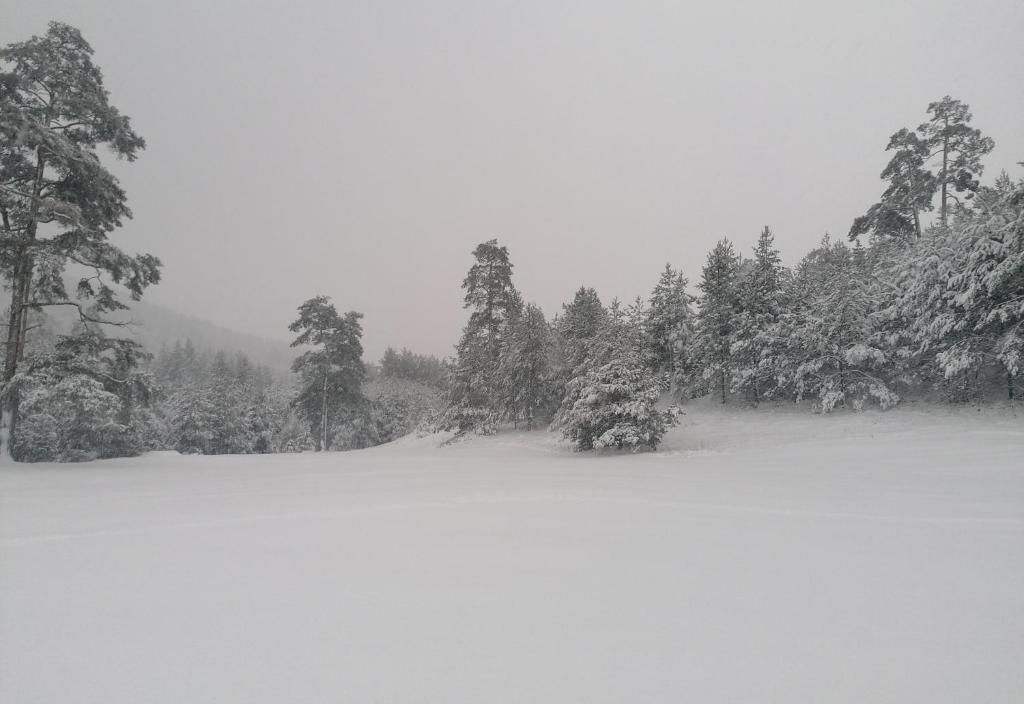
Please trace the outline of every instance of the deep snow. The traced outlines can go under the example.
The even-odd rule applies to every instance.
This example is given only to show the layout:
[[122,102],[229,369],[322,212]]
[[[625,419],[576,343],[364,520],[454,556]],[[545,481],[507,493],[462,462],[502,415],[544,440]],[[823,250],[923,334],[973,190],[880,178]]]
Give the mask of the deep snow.
[[537,702],[1024,702],[1024,419],[1011,413],[909,409],[818,417],[796,412],[720,411],[709,404],[694,407],[658,454],[576,456],[546,433],[514,433],[437,448],[435,439],[412,439],[362,452],[293,456],[185,457],[169,454],[87,464],[3,467],[0,471],[0,702],[34,703]]

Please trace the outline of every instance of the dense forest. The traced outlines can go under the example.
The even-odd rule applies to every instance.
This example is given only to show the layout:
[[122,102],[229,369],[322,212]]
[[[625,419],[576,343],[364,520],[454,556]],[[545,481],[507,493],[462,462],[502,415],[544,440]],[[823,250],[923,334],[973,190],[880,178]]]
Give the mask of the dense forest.
[[[493,239],[477,245],[462,285],[468,320],[449,360],[391,349],[374,365],[363,360],[361,313],[341,312],[323,295],[302,302],[290,327],[296,354],[289,374],[255,363],[244,351],[198,348],[186,339],[154,351],[118,335],[119,291],[135,301],[160,280],[161,262],[151,254],[128,255],[109,238],[131,215],[126,194],[97,155],[101,146],[132,162],[146,145],[110,100],[88,44],[73,27],[52,22],[48,34],[0,49],[0,268],[9,294],[2,385],[5,451],[20,461],[70,461],[162,450],[209,454],[286,452],[362,448],[394,440],[415,430],[489,434],[503,427],[557,429],[576,448],[655,448],[687,399],[710,395],[723,403],[805,402],[811,410],[890,408],[906,398],[948,403],[1019,398],[1024,314],[1024,180],[1003,173],[983,183],[984,161],[995,143],[974,126],[968,104],[947,96],[927,106],[917,127],[898,129],[880,155],[881,194],[842,238],[827,235],[791,269],[784,266],[771,229],[716,243],[704,262],[652,272],[651,290],[633,301],[605,300],[585,284],[550,318],[515,286],[510,251]],[[51,309],[73,309],[77,323],[63,333],[47,322]]]

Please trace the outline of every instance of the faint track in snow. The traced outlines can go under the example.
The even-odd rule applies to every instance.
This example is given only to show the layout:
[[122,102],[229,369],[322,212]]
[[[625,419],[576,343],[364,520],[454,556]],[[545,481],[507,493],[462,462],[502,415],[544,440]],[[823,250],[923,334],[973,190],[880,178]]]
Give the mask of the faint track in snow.
[[864,521],[895,524],[944,525],[973,525],[1024,529],[1024,518],[972,516],[903,516],[855,512],[785,509],[766,506],[691,502],[639,497],[594,495],[590,496],[544,493],[517,496],[493,494],[470,495],[441,500],[397,503],[377,503],[334,510],[309,512],[293,511],[130,528],[118,528],[72,533],[60,533],[0,538],[0,549],[47,543],[224,527],[279,521],[319,521],[351,517],[368,513],[475,506],[481,505],[565,503],[635,504],[711,514],[741,514],[778,518]]

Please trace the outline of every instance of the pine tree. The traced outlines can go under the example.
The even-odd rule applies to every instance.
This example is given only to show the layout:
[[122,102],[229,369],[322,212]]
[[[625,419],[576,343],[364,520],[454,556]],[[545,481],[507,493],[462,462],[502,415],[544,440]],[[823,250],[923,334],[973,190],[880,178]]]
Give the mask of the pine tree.
[[755,403],[766,397],[774,396],[777,390],[778,358],[777,323],[784,307],[783,288],[787,273],[781,262],[781,257],[774,244],[774,236],[769,227],[765,226],[754,249],[754,258],[749,262],[739,287],[739,308],[730,352],[734,360],[732,390],[744,394]]
[[[75,329],[74,334],[59,336],[50,352],[31,357],[15,381],[18,388],[25,391],[27,400],[22,416],[26,430],[34,436],[23,442],[16,436],[11,448],[13,458],[20,461],[57,460],[63,461],[136,455],[148,448],[146,439],[148,418],[144,411],[152,399],[153,382],[149,374],[137,367],[150,356],[134,341],[107,337],[88,329]],[[52,429],[54,441],[46,455],[39,444],[41,427]]]
[[[130,216],[125,193],[114,176],[102,164],[97,154],[98,145],[106,145],[117,155],[132,162],[146,143],[132,130],[129,119],[112,106],[99,68],[92,61],[92,49],[76,28],[53,21],[44,35],[0,49],[0,268],[10,284],[11,298],[7,328],[3,384],[10,387],[26,348],[28,312],[50,306],[75,306],[82,320],[99,320],[103,313],[123,308],[111,284],[124,285],[133,300],[139,299],[147,286],[158,282],[160,261],[150,255],[129,256],[111,243],[108,236]],[[66,289],[63,275],[68,262],[89,270],[79,281],[73,296]],[[16,435],[18,396],[14,389],[6,390],[9,436]]]
[[827,412],[840,405],[859,409],[869,398],[888,408],[900,400],[892,388],[893,362],[880,340],[875,314],[879,307],[879,295],[868,260],[862,248],[851,250],[840,242],[834,242],[826,235],[821,244],[801,261],[793,281],[790,296],[794,306],[780,318],[779,333],[785,347],[779,373],[792,388],[797,401],[816,396],[818,407]]
[[717,386],[722,403],[726,403],[733,362],[731,351],[739,306],[739,290],[740,258],[736,255],[732,243],[727,239],[722,239],[709,254],[702,272],[700,309],[697,318],[697,328],[694,344],[694,353],[698,360],[703,378]]
[[981,159],[994,149],[994,141],[990,138],[983,136],[980,130],[969,126],[972,116],[968,105],[947,95],[943,99],[929,104],[927,111],[932,117],[918,128],[930,155],[938,160],[937,185],[940,192],[940,224],[944,227],[948,226],[949,200],[956,199],[949,189],[965,194],[968,199],[980,188],[978,178],[983,172]]
[[589,344],[597,335],[607,321],[607,312],[595,290],[581,286],[576,292],[572,302],[563,305],[563,310],[556,327],[564,342],[567,365],[571,368],[584,359]]
[[537,305],[529,304],[510,323],[503,345],[499,368],[499,375],[505,401],[506,414],[517,426],[520,421],[524,421],[528,430],[532,430],[538,421],[549,419],[560,398],[554,370],[552,331],[541,310]]
[[292,370],[299,375],[300,386],[294,405],[308,424],[318,452],[331,449],[333,429],[344,421],[346,415],[363,410],[367,401],[360,390],[366,372],[362,360],[362,328],[360,322],[362,314],[352,311],[340,316],[328,297],[318,296],[304,302],[299,308],[299,316],[288,328],[297,335],[292,347],[304,346],[310,348],[293,361]]
[[667,262],[665,268],[651,294],[644,324],[652,345],[652,355],[656,369],[666,373],[673,386],[682,382],[688,374],[690,363],[687,354],[693,339],[695,322],[692,307],[694,299],[686,290],[688,282],[681,272],[674,271]]
[[887,319],[894,323],[893,344],[914,363],[935,367],[939,378],[958,385],[970,395],[969,389],[1001,377],[1008,398],[1013,399],[1024,356],[1024,180],[1013,182],[1004,173],[992,188],[981,188],[972,210],[965,210],[949,228],[937,228],[917,249],[904,251],[888,266],[887,279],[895,294],[884,312]]
[[509,320],[520,312],[521,300],[512,283],[512,267],[507,248],[499,245],[494,239],[477,246],[473,253],[475,260],[461,286],[465,290],[464,307],[472,311],[456,350],[456,358],[449,377],[449,386],[442,426],[461,433],[466,431],[491,432],[501,411],[498,371],[503,335]]
[[932,201],[936,187],[936,179],[927,166],[929,155],[929,143],[915,132],[904,128],[892,135],[886,151],[893,151],[894,155],[880,175],[888,184],[879,202],[870,207],[867,213],[854,221],[849,234],[850,240],[857,240],[861,235],[869,233],[882,238],[894,238],[908,242],[920,239],[922,232],[921,214],[932,209]]
[[662,388],[642,354],[641,331],[635,318],[631,321],[614,300],[600,327],[590,341],[586,355],[575,368],[566,386],[566,392],[553,424],[578,450],[631,447],[634,451],[643,447],[655,449],[668,429],[676,423],[675,409],[663,411],[657,408]]

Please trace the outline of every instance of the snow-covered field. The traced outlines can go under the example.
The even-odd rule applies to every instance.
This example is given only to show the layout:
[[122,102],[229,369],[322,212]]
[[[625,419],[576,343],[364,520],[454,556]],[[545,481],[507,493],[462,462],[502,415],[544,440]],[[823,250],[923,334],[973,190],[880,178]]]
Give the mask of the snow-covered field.
[[84,465],[4,467],[0,472],[0,702],[30,703],[537,702],[1024,702],[1024,418],[1009,413],[912,409],[819,417],[794,412],[722,411],[696,406],[658,454],[582,456],[568,452],[547,433],[509,434],[438,448],[427,438],[364,451],[317,456],[180,457],[168,454]]

